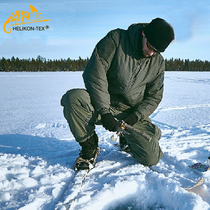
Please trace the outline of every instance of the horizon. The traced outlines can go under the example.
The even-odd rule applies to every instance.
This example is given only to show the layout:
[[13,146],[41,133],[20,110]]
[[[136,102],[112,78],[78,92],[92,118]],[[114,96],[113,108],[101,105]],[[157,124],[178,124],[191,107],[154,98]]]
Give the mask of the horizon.
[[[59,61],[63,60],[65,61],[69,59],[72,61],[78,61],[79,59],[84,60],[90,59],[90,57],[83,58],[80,56],[77,58],[69,58],[71,57],[56,59],[55,57],[54,59],[43,57],[45,56],[37,55],[36,57],[26,58],[21,58],[13,56],[10,58],[0,57],[0,62],[2,59],[9,60],[11,61],[14,57],[14,59],[19,59],[21,61],[25,60],[29,60],[29,61],[33,59],[36,60],[40,57],[42,57],[40,58],[46,60],[46,62],[51,61],[57,61],[55,60]],[[173,57],[169,58],[165,58],[163,59],[168,61],[171,60],[178,60],[185,61],[194,62],[192,61],[210,62],[210,58],[209,60],[193,59],[193,60],[182,58],[176,58]]]

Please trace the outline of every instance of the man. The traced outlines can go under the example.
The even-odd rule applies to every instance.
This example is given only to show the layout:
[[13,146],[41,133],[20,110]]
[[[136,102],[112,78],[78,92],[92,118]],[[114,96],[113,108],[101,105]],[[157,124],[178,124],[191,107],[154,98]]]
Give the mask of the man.
[[149,116],[154,112],[161,100],[163,95],[163,88],[165,64],[160,52],[164,52],[174,38],[174,32],[172,27],[164,20],[160,18],[156,18],[148,24],[133,24],[127,30],[117,29],[109,32],[103,39],[98,42],[84,71],[83,76],[86,89],[74,89],[70,90],[62,97],[61,104],[64,108],[64,115],[77,142],[81,145],[82,149],[79,157],[75,162],[75,167],[77,170],[90,168],[94,161],[93,159],[97,156],[98,141],[98,137],[95,131],[95,125],[103,125],[104,128],[110,131],[117,131],[118,127],[118,120],[123,120],[128,124],[152,137],[150,142],[145,137],[134,132],[127,134],[120,138],[121,144],[127,144],[134,158],[140,163],[147,166],[156,165],[163,155],[159,145],[159,140],[161,136],[161,132],[159,128],[150,121]]

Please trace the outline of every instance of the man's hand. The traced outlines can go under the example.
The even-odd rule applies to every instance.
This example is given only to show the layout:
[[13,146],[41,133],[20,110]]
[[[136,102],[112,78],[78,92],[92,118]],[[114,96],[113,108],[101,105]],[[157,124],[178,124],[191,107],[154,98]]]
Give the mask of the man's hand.
[[124,120],[127,124],[133,126],[138,120],[138,118],[136,114],[132,113],[133,114],[128,115]]
[[118,122],[116,121],[111,113],[106,113],[108,114],[101,115],[101,119],[103,127],[107,130],[112,131],[117,131],[119,126],[118,127]]

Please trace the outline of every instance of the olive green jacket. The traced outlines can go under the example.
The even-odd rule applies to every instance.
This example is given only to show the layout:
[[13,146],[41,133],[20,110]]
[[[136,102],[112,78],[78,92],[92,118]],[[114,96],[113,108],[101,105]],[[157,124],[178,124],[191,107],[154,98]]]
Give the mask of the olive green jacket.
[[100,114],[104,114],[110,112],[111,101],[119,101],[133,108],[133,112],[137,115],[139,120],[149,117],[155,110],[162,99],[163,93],[163,87],[165,64],[163,57],[159,54],[157,54],[149,58],[142,57],[138,49],[139,45],[139,41],[142,33],[143,27],[141,24],[133,24],[127,29],[129,30],[118,29],[111,31],[97,44],[87,65],[84,71],[83,76],[86,88],[90,95],[91,100],[94,107]]

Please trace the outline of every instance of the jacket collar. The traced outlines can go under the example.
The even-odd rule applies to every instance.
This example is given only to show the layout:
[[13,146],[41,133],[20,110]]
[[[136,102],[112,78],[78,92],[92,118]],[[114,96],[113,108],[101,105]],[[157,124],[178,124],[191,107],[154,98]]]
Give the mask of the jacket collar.
[[141,24],[139,23],[137,24],[132,24],[132,25],[127,28],[129,29],[127,29],[130,41],[131,44],[135,52],[137,52],[139,55],[143,57],[142,48],[142,32],[144,28],[145,27]]

